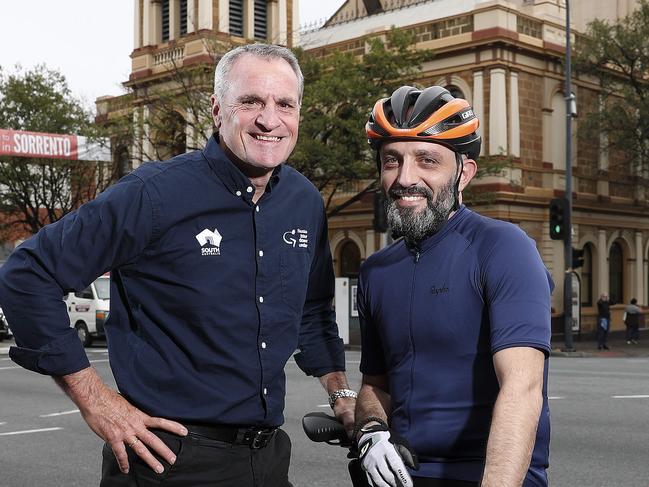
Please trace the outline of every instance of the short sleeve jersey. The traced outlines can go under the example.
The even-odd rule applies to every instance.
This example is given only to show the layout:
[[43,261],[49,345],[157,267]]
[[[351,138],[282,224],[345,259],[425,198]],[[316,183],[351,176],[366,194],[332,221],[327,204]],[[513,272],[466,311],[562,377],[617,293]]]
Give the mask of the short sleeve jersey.
[[358,302],[362,336],[361,372],[370,375],[388,374],[391,394],[391,427],[408,439],[418,455],[422,466],[416,475],[472,481],[478,481],[482,474],[492,413],[499,387],[493,364],[493,354],[508,347],[532,347],[543,351],[546,356],[543,391],[543,404],[532,461],[524,486],[546,486],[550,431],[547,395],[547,359],[550,349],[550,296],[553,284],[533,241],[515,225],[481,216],[462,206],[441,231],[423,242],[418,252],[408,249],[402,240],[371,256],[362,267],[359,280]]

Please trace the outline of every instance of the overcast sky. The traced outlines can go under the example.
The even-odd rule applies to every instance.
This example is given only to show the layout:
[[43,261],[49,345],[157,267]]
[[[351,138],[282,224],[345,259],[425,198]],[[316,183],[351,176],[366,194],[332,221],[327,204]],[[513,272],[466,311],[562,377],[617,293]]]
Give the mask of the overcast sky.
[[[90,107],[94,107],[95,98],[102,95],[116,95],[122,93],[121,82],[127,80],[131,68],[129,56],[133,49],[133,0],[67,0],[61,1],[41,0],[4,1],[1,9],[0,46],[0,66],[3,70],[13,71],[15,64],[20,63],[25,69],[44,62],[48,67],[57,69],[65,75],[74,94]],[[301,25],[331,16],[345,0],[300,0]]]

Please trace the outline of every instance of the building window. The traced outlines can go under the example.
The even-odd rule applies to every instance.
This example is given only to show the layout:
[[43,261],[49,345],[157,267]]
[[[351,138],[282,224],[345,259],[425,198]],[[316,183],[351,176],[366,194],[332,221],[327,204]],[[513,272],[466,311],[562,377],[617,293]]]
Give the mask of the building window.
[[188,11],[187,0],[180,0],[180,27],[179,31],[181,36],[187,35],[187,15]]
[[229,33],[234,36],[243,37],[243,22],[244,18],[243,11],[244,9],[243,4],[243,0],[229,0]]
[[446,88],[454,98],[466,99],[466,98],[462,90],[458,87],[454,85],[447,85]]
[[355,242],[349,240],[342,244],[340,253],[341,271],[340,277],[358,278],[358,276],[361,262],[360,251]]
[[267,0],[254,0],[254,38],[260,40],[267,40]]
[[168,42],[170,35],[170,0],[162,0],[162,23],[161,30],[162,36],[161,38],[162,42]]
[[593,306],[592,291],[593,284],[592,275],[592,267],[593,263],[592,256],[592,247],[590,244],[586,244],[583,249],[583,258],[584,262],[581,271],[581,302],[582,306]]
[[622,247],[618,242],[614,242],[611,247],[609,255],[609,283],[610,289],[609,293],[610,297],[610,304],[624,303],[623,274],[623,258]]

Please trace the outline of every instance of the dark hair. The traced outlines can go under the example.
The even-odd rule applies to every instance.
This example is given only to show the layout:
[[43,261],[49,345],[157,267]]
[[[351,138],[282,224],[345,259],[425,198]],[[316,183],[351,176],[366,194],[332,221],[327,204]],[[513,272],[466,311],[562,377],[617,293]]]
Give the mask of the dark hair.
[[636,298],[632,298],[630,302],[630,303],[634,305],[637,304],[637,300]]

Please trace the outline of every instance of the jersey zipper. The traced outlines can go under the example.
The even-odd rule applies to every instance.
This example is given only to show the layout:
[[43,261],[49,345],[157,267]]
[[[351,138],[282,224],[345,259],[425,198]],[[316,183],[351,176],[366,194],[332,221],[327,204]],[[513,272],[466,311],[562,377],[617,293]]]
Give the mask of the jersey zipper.
[[419,260],[420,254],[419,250],[415,250],[414,262],[413,266],[411,284],[408,322],[409,326],[409,332],[410,344],[412,352],[412,357],[410,375],[410,391],[408,397],[407,412],[408,410],[408,430],[410,430],[412,413],[410,405],[412,399],[414,383],[414,373],[416,349],[415,348],[415,342],[413,336],[413,307],[415,291],[415,282],[417,266]]

